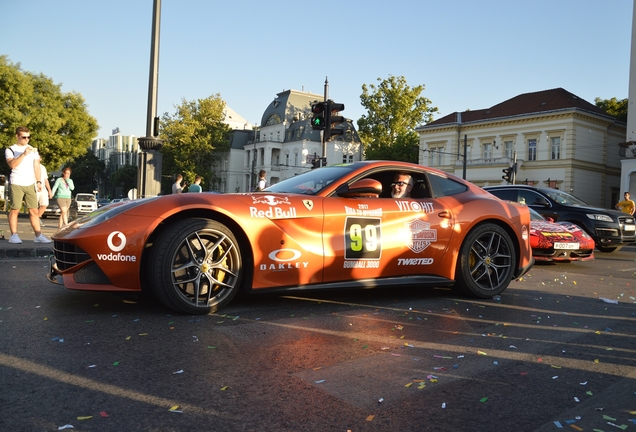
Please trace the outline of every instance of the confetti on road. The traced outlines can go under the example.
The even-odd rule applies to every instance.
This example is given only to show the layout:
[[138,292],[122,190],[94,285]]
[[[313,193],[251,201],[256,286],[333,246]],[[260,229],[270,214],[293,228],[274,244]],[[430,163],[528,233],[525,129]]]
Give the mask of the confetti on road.
[[613,304],[618,304],[618,300],[614,300],[606,298],[600,297],[599,297],[603,302]]

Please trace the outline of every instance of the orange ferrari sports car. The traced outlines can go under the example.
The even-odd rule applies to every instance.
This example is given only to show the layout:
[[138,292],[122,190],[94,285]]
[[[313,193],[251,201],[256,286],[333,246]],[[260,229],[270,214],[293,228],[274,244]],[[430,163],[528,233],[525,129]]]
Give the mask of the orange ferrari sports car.
[[[390,161],[364,161],[354,163],[322,167],[282,181],[259,192],[226,194],[188,193],[146,198],[105,206],[71,223],[53,235],[54,249],[48,279],[74,290],[134,292],[152,292],[166,307],[188,314],[205,314],[216,311],[231,301],[239,290],[255,293],[295,290],[415,285],[423,287],[453,287],[470,296],[488,298],[502,293],[512,280],[526,273],[534,263],[530,245],[530,214],[526,206],[503,201],[469,182],[435,169],[413,164]],[[392,198],[392,190],[410,192],[402,198]]]

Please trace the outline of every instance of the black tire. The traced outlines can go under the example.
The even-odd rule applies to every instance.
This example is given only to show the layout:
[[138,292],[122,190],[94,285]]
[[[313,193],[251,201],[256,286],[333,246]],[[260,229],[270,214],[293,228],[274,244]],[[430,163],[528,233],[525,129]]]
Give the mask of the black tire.
[[512,279],[517,260],[514,246],[510,236],[504,229],[494,224],[487,223],[476,227],[467,235],[460,250],[456,272],[456,285],[465,294],[479,298],[489,298],[502,293],[508,286]]
[[599,251],[609,253],[614,252],[619,248],[615,246],[607,247],[609,246],[604,246],[596,245],[596,247]]
[[161,303],[171,309],[190,314],[206,314],[215,312],[230,302],[240,288],[244,273],[239,242],[226,226],[218,222],[200,218],[191,218],[180,221],[169,227],[155,240],[147,263],[148,277],[152,291]]

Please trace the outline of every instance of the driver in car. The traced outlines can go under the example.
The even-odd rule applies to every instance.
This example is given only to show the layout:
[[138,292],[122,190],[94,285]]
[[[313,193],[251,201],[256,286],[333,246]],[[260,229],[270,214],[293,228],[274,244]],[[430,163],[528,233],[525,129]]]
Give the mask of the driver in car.
[[398,198],[396,199],[406,198],[410,197],[410,194],[413,187],[412,178],[409,174],[405,173],[399,173],[394,176],[393,182],[391,184],[391,194],[392,198]]

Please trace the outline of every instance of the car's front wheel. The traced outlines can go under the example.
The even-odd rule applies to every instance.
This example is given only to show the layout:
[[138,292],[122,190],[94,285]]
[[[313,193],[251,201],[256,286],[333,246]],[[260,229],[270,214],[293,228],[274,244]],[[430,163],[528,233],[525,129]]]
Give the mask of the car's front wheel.
[[503,292],[508,286],[512,278],[516,262],[516,254],[514,246],[509,234],[498,225],[488,223],[479,226],[472,230],[465,239],[460,251],[456,273],[456,282],[460,290],[469,295],[480,298],[489,298]]
[[231,301],[239,289],[243,276],[241,253],[239,242],[228,228],[219,222],[198,218],[191,218],[177,222],[162,233],[153,244],[147,267],[149,280],[152,290],[160,301],[169,308],[189,314],[207,314],[216,311]]
[[610,253],[615,251],[619,248],[615,246],[604,246],[596,245],[597,249],[602,252],[605,252]]

